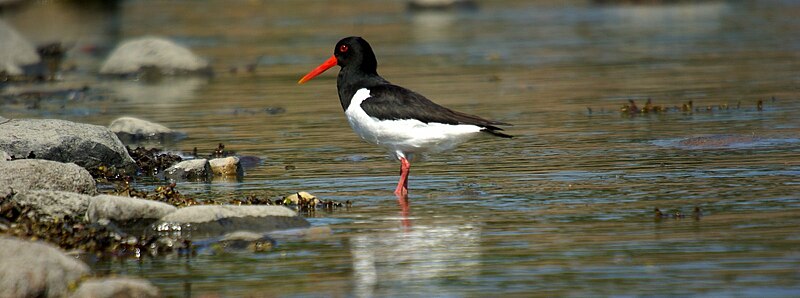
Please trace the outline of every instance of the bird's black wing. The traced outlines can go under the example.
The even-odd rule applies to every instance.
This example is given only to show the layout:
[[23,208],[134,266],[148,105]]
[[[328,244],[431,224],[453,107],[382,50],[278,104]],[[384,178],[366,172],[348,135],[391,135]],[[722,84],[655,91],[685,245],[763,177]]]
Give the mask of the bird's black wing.
[[510,124],[486,119],[473,115],[460,112],[438,105],[420,94],[399,86],[388,84],[369,87],[370,97],[361,103],[361,108],[370,116],[382,120],[392,120],[415,119],[425,123],[435,122],[454,125],[461,124],[475,125],[483,128],[483,131],[500,137],[511,138],[512,136],[499,132],[503,130],[496,125],[510,125]]

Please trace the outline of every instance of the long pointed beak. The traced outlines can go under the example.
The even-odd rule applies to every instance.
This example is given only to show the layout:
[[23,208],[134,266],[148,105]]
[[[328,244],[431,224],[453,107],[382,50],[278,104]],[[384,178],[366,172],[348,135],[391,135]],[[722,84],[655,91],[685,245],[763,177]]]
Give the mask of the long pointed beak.
[[332,56],[316,68],[307,74],[298,81],[298,84],[302,84],[311,79],[324,72],[332,67],[337,65],[337,60],[335,56]]

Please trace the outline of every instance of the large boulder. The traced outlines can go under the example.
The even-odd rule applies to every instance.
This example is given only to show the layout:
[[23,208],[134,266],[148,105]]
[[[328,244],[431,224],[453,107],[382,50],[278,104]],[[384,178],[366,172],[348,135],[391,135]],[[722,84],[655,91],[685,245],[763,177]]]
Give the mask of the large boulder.
[[137,198],[106,195],[99,195],[92,198],[87,210],[86,215],[87,220],[94,223],[103,220],[108,220],[117,224],[117,226],[124,227],[143,225],[148,225],[166,215],[177,210],[174,206],[161,202]]
[[5,72],[12,75],[23,75],[23,66],[34,64],[40,62],[40,58],[35,47],[13,28],[0,19],[0,48],[0,72]]
[[277,230],[281,230],[310,227],[309,223],[294,211],[282,206],[246,205],[203,205],[181,208],[165,216],[152,225],[157,232],[172,235],[179,232],[182,237],[193,239],[204,239],[218,236],[235,231],[249,231],[259,233]]
[[2,162],[0,160],[0,197],[3,197],[12,191],[17,192],[29,190],[53,190],[87,194],[93,195],[97,193],[95,181],[85,169],[72,163],[66,163],[44,160],[33,160],[23,159]]
[[109,278],[91,279],[83,282],[70,297],[73,298],[107,298],[132,297],[141,298],[160,297],[159,290],[148,281],[143,279],[124,277],[111,277]]
[[126,41],[119,45],[109,56],[100,69],[100,73],[114,75],[125,75],[139,72],[144,68],[156,68],[161,74],[176,74],[209,71],[208,63],[203,59],[193,54],[190,50],[171,41],[163,38],[149,36]]
[[70,286],[75,284],[84,276],[89,274],[89,266],[67,255],[57,248],[51,245],[39,242],[26,241],[8,237],[0,237],[0,277],[0,287],[3,297],[66,297]]
[[92,196],[69,192],[42,190],[30,190],[17,193],[9,200],[17,207],[29,209],[32,214],[41,220],[50,220],[68,218],[79,220],[84,218],[92,198]]
[[65,162],[72,162],[85,168],[95,168],[101,166],[112,166],[118,169],[133,172],[136,167],[135,162],[130,156],[122,143],[113,132],[104,127],[100,126],[53,119],[14,119],[0,124],[0,149],[17,158],[29,158],[44,159]]

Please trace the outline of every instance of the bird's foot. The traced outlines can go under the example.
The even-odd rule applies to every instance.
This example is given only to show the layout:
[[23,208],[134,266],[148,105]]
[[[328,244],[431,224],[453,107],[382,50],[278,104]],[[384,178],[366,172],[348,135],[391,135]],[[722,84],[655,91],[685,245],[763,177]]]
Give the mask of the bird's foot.
[[399,199],[407,199],[408,195],[408,189],[405,187],[398,187],[394,192],[394,193],[398,198]]

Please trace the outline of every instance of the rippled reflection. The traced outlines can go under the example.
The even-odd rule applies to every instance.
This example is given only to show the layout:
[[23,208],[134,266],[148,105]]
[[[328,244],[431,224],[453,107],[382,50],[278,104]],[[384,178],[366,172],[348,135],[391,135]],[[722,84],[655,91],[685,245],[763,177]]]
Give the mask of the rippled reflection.
[[[459,226],[438,225],[434,226],[424,226],[418,225],[409,230],[371,235],[361,235],[351,238],[351,252],[353,261],[355,294],[361,297],[371,297],[384,294],[379,291],[381,287],[393,288],[401,285],[416,293],[439,293],[439,280],[449,278],[468,279],[478,274],[481,254],[480,241],[481,228],[467,224]],[[388,293],[396,293],[393,289]]]

